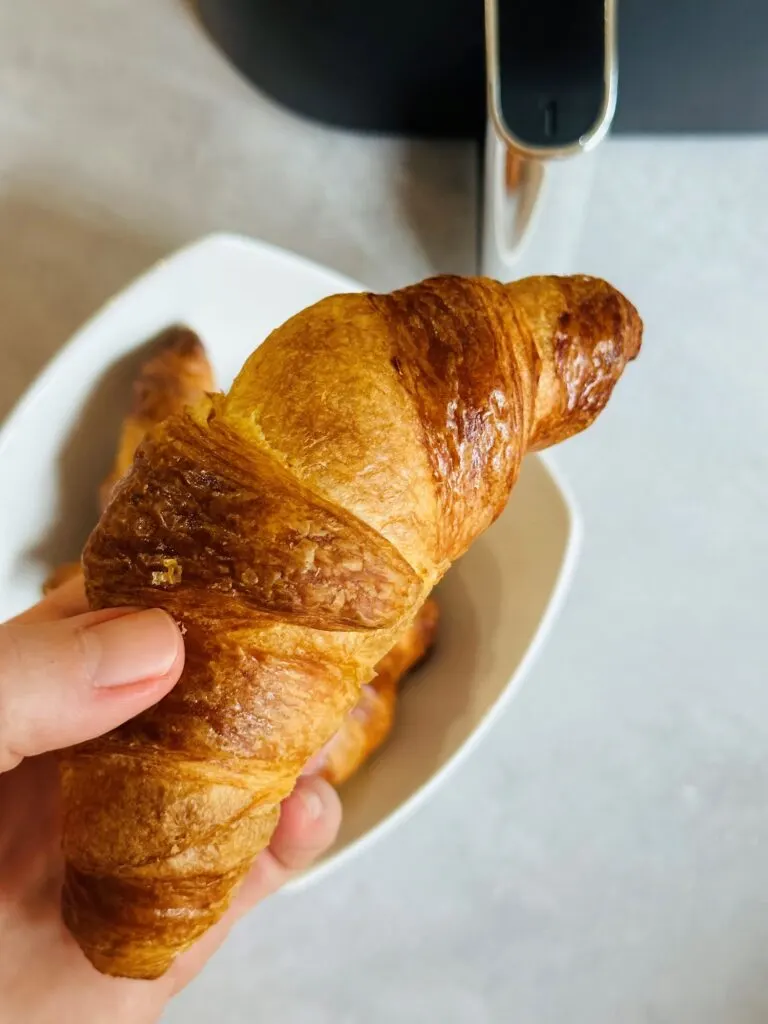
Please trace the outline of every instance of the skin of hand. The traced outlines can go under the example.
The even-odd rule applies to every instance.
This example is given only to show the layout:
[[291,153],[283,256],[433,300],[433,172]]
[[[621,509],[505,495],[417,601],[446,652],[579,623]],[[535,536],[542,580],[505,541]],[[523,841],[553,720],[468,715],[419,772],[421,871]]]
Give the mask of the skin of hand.
[[62,922],[59,903],[63,872],[58,777],[53,751],[93,737],[115,727],[160,700],[178,680],[184,661],[183,640],[173,620],[159,609],[88,612],[81,581],[72,580],[20,616],[0,626],[0,950],[0,1023],[54,1024],[148,1024],[157,1021],[167,1001],[199,972],[240,916],[308,865],[333,842],[340,822],[340,802],[333,788],[321,778],[303,777],[282,807],[280,821],[268,850],[258,858],[224,918],[155,982],[103,977],[89,963]]

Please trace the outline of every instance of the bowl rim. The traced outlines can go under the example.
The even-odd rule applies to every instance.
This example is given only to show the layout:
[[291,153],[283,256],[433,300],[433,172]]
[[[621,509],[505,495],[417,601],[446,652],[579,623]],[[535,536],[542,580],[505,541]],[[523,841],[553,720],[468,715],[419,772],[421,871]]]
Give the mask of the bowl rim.
[[73,331],[59,348],[51,355],[0,422],[0,458],[15,433],[14,425],[39,398],[55,378],[60,363],[65,363],[80,342],[109,309],[124,300],[128,292],[140,287],[166,266],[191,258],[194,254],[219,247],[255,251],[284,263],[289,263],[338,282],[338,289],[350,292],[366,290],[366,286],[342,273],[285,248],[238,233],[222,231],[201,236],[157,259],[106,299]]

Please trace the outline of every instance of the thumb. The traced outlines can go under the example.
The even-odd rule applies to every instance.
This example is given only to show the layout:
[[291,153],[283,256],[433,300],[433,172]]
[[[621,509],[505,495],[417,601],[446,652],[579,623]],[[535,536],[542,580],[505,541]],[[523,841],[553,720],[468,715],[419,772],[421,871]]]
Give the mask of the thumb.
[[180,631],[168,614],[156,608],[132,613],[122,609],[111,609],[40,624],[8,623],[0,626],[0,772],[14,767],[25,757],[68,746],[103,734],[160,700],[178,679],[185,659]]

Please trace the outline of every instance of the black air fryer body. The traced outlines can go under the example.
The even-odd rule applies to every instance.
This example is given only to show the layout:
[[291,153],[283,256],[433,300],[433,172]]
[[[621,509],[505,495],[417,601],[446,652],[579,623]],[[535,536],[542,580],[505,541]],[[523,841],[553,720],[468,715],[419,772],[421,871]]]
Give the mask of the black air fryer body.
[[[198,0],[201,17],[216,42],[254,84],[283,104],[308,117],[339,127],[408,135],[482,138],[486,119],[484,29],[484,0],[215,0]],[[768,2],[764,0],[618,0],[620,90],[613,130],[620,133],[719,132],[759,132],[768,130]],[[538,52],[525,36],[535,16],[557,41],[559,59],[547,72],[569,90],[594,69],[588,25],[595,12],[595,0],[498,0],[500,18],[509,28],[507,42],[501,39],[502,82],[512,73],[525,74],[523,57]]]

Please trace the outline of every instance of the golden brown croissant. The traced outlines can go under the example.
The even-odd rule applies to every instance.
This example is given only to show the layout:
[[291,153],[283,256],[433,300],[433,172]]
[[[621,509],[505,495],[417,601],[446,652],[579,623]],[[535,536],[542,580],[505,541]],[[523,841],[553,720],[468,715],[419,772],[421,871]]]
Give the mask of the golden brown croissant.
[[227,395],[212,395],[150,431],[86,545],[84,563],[91,607],[162,605],[180,622],[185,633],[186,663],[180,682],[159,704],[118,729],[68,752],[62,760],[65,921],[91,962],[103,973],[154,978],[223,914],[239,881],[271,837],[280,807],[306,762],[333,736],[378,662],[404,632],[440,577],[504,508],[526,450],[545,448],[586,428],[604,407],[625,365],[639,350],[643,325],[631,304],[607,283],[586,277],[528,279],[505,286],[487,279],[444,276],[387,295],[345,294],[323,300],[278,328],[249,358]]
[[157,352],[143,364],[133,387],[133,407],[123,423],[117,453],[111,472],[101,485],[99,496],[101,509],[105,508],[115,484],[131,467],[136,450],[147,431],[166,418],[198,400],[204,393],[213,391],[215,387],[212,369],[202,342],[197,334],[185,326],[172,326],[161,333],[156,340]]
[[70,580],[82,575],[82,567],[80,562],[67,562],[55,567],[46,578],[43,584],[43,593],[46,595]]
[[[202,342],[194,332],[185,326],[172,326],[164,331],[155,339],[153,355],[143,364],[133,385],[133,402],[131,410],[123,422],[118,449],[111,471],[99,489],[99,509],[104,510],[114,485],[130,468],[137,447],[147,430],[167,417],[199,399],[205,392],[214,390],[213,373]],[[47,593],[80,574],[83,570],[79,562],[69,562],[56,567],[44,582],[43,592]]]
[[[113,486],[130,468],[137,448],[149,428],[215,389],[213,372],[201,339],[186,326],[174,326],[165,330],[155,339],[153,355],[142,365],[133,386],[133,406],[122,425],[119,444],[112,470],[100,487],[99,502],[101,510],[107,505]],[[337,785],[352,775],[362,763],[383,741],[391,726],[396,698],[396,685],[372,699],[367,690],[361,692],[359,704],[350,712],[342,726],[339,737],[332,740],[333,752],[322,774]],[[415,651],[425,635],[425,624],[436,623],[436,604],[431,600],[420,612],[413,625],[377,667],[377,675],[372,685],[381,688],[379,681],[387,680],[397,670],[401,678],[416,662],[425,651]],[[80,561],[59,565],[45,581],[43,588],[45,594],[82,573]]]
[[[99,509],[106,507],[115,484],[131,467],[136,450],[146,431],[215,388],[213,373],[203,342],[195,332],[184,326],[174,326],[162,332],[155,340],[153,355],[143,363],[133,384],[133,407],[123,422],[118,449],[111,473],[99,486]],[[413,626],[404,634],[376,668],[377,675],[373,685],[383,693],[372,700],[367,689],[361,692],[358,704],[349,714],[339,731],[341,735],[333,740],[334,751],[323,774],[337,784],[348,778],[383,742],[391,726],[396,698],[396,685],[383,691],[383,682],[396,672],[400,678],[413,667],[425,651],[416,649],[425,641],[427,628],[432,627],[428,643],[437,624],[437,606],[432,599],[421,610]],[[67,562],[53,569],[43,585],[43,593],[47,594],[81,574],[81,562]]]
[[418,611],[412,623],[391,649],[376,666],[374,677],[369,684],[363,685],[356,705],[347,715],[341,727],[321,751],[314,756],[305,770],[322,775],[331,784],[338,786],[346,782],[382,744],[392,729],[398,695],[398,687],[407,673],[423,660],[433,644],[439,619],[438,604],[430,597]]

